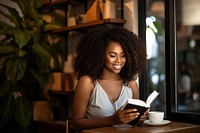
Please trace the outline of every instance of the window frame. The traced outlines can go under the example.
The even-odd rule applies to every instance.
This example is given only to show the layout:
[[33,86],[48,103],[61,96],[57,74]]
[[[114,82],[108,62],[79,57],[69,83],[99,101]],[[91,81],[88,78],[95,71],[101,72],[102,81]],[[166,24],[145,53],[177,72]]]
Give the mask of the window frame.
[[[166,43],[165,48],[166,55],[170,55],[169,56],[165,56],[165,61],[166,81],[166,119],[168,119],[174,121],[186,122],[191,123],[195,123],[199,124],[200,122],[200,113],[199,113],[172,111],[172,106],[175,101],[174,101],[176,98],[173,92],[175,92],[177,88],[177,82],[176,71],[177,73],[176,67],[177,69],[176,62],[176,7],[176,0],[166,0],[164,1],[165,5],[165,45]],[[138,16],[139,36],[146,44],[146,19],[147,13],[146,15],[147,9],[146,0],[138,0],[138,11],[139,15]],[[139,81],[140,89],[140,95],[141,99],[146,99],[147,97],[147,81],[148,83],[147,74],[147,70],[145,65],[144,70],[142,74],[142,78],[141,76]]]
[[[166,39],[165,43],[169,45],[165,45],[166,54],[170,55],[168,56],[166,56],[166,88],[166,94],[169,98],[167,99],[166,100],[167,118],[171,120],[184,122],[195,123],[200,123],[200,113],[185,112],[173,111],[172,105],[175,103],[176,97],[175,92],[177,92],[177,74],[176,49],[176,44],[177,46],[176,39],[176,0],[165,0],[165,41]],[[175,97],[173,98],[175,99],[170,99],[170,98]]]
[[[144,43],[145,45],[146,43],[146,0],[138,0],[138,7],[141,7],[139,8],[138,9],[138,28],[139,26],[138,30],[139,28],[138,34],[140,38]],[[147,89],[144,88],[147,88],[147,68],[146,70],[147,65],[145,63],[143,69],[143,70],[141,74],[140,81],[139,79],[140,93],[140,97],[142,100],[146,100],[148,96]]]

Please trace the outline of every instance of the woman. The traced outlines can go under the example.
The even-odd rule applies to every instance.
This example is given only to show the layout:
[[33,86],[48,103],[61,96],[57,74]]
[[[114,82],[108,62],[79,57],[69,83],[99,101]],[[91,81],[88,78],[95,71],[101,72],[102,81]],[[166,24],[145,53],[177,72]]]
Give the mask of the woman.
[[[113,28],[111,29],[99,29],[93,30],[84,35],[77,47],[76,53],[77,55],[75,59],[74,66],[74,70],[78,77],[78,81],[74,97],[73,108],[73,118],[76,128],[81,130],[84,129],[95,128],[105,126],[128,123],[136,118],[139,114],[136,109],[132,109],[122,110],[121,108],[129,98],[139,98],[139,90],[136,80],[143,65],[145,61],[146,55],[144,46],[136,35],[124,28]],[[141,124],[146,118],[146,114],[139,120]]]

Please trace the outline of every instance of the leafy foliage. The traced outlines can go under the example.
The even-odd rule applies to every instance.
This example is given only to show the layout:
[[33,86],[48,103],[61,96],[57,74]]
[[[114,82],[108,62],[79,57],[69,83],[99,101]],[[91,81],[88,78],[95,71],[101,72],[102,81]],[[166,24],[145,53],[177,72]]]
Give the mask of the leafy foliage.
[[42,0],[10,0],[17,4],[20,10],[19,12],[16,8],[4,4],[0,4],[0,6],[9,11],[9,14],[2,10],[0,12],[9,22],[5,22],[4,20],[0,20],[0,35],[4,37],[0,41],[0,126],[2,126],[12,118],[14,117],[18,123],[22,126],[26,126],[30,124],[31,119],[32,115],[32,110],[31,101],[33,100],[30,93],[32,92],[31,89],[35,89],[37,87],[44,88],[48,78],[48,74],[50,70],[50,60],[53,57],[55,64],[54,66],[58,68],[59,66],[56,52],[52,48],[48,43],[46,37],[45,26],[48,26],[42,18],[42,14],[39,13],[37,9],[42,6]]

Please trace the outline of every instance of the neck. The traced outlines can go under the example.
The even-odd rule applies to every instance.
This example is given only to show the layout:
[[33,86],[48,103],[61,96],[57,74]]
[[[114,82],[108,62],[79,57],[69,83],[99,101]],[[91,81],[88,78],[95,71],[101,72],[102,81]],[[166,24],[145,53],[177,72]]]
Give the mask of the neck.
[[105,80],[117,80],[121,79],[120,75],[117,73],[112,72],[105,68],[104,69],[102,75],[101,74],[100,79]]
[[112,76],[105,76],[103,75],[99,78],[102,80],[120,80],[122,78],[118,75]]

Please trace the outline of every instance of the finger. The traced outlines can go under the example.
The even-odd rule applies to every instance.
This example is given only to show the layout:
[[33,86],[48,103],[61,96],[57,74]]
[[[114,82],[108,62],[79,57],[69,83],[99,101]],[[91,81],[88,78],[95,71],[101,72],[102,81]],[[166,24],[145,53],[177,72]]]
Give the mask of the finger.
[[126,114],[127,113],[136,112],[138,110],[136,109],[132,108],[134,109],[128,109],[124,110]]
[[133,120],[138,117],[139,113],[127,113],[129,114],[124,114],[123,118],[129,121],[132,120]]
[[143,114],[147,114],[148,113],[150,109],[149,109]]
[[140,118],[147,118],[147,116],[143,116]]

